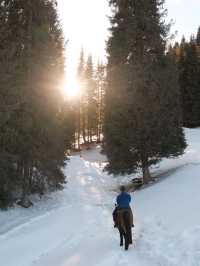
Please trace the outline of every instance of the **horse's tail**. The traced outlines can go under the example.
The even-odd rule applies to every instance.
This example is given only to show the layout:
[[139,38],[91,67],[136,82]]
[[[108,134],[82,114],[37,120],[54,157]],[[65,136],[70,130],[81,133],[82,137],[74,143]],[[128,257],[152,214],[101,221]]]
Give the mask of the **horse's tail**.
[[128,237],[129,241],[129,243],[132,243],[132,232],[131,228],[132,228],[131,222],[131,218],[130,215],[131,215],[129,211],[124,211],[123,216],[124,224],[126,233]]
[[127,233],[130,227],[131,227],[130,222],[130,215],[128,211],[124,211],[123,214],[124,225],[126,230]]

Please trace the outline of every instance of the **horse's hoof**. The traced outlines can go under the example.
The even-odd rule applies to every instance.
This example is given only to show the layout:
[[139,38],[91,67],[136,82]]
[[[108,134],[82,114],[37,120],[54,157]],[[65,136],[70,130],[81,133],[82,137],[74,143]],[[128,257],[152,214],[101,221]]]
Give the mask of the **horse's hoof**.
[[123,243],[120,243],[120,246],[123,246]]

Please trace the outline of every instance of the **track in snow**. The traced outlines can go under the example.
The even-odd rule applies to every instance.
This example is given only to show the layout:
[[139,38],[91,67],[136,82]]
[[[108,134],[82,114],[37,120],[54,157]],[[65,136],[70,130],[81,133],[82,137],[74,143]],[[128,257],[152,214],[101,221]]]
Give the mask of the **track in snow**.
[[[118,185],[118,180],[112,178],[102,171],[102,165],[99,161],[99,154],[91,150],[91,154],[83,154],[83,157],[73,156],[66,170],[69,181],[64,191],[55,193],[47,200],[28,210],[18,208],[7,212],[0,212],[0,257],[1,265],[8,266],[133,266],[200,266],[200,215],[199,211],[200,199],[199,191],[200,183],[199,173],[200,165],[189,165],[179,169],[163,181],[135,193],[133,203],[136,220],[136,231],[134,232],[135,246],[130,248],[128,252],[119,247],[119,239],[118,232],[113,227],[111,214],[114,203],[115,193],[110,189]],[[197,141],[200,134],[199,130],[187,132],[190,141],[190,145],[185,156],[176,160],[167,160],[161,163],[161,169],[165,170],[191,162],[200,163],[200,148]]]

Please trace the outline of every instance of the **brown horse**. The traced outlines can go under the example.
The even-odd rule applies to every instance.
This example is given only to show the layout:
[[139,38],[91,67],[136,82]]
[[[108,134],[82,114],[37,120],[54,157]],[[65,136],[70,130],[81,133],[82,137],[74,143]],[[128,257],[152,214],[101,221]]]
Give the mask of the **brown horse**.
[[116,225],[119,231],[120,235],[120,246],[123,246],[123,239],[125,242],[125,250],[128,250],[130,244],[132,244],[132,233],[133,217],[131,209],[119,209],[118,211],[117,209],[116,221]]

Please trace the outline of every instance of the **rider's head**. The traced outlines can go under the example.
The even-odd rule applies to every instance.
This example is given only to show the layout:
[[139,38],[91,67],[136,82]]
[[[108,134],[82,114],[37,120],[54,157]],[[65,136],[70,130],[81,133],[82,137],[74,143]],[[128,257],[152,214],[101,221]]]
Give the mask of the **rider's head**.
[[123,185],[120,186],[120,191],[123,192],[127,191],[126,190],[125,186]]

